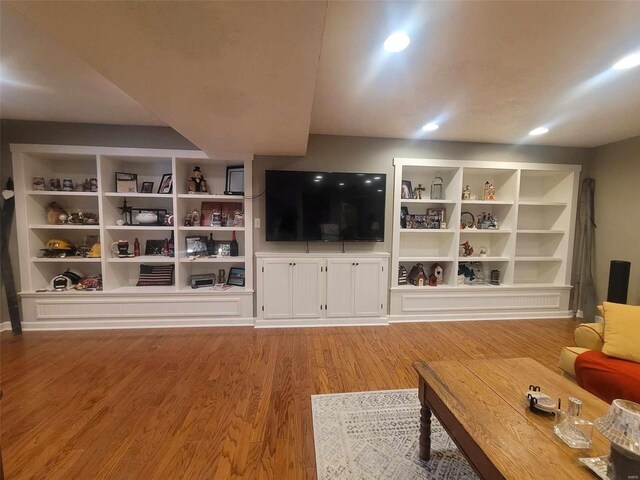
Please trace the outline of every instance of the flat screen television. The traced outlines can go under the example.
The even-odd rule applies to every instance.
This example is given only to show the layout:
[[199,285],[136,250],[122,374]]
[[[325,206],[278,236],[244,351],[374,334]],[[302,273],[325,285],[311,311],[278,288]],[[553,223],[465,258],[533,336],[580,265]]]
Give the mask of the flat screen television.
[[319,241],[356,242],[379,242],[384,241],[386,175],[377,173],[347,173],[286,171],[266,170],[266,220],[265,224],[267,241],[290,241],[313,242]]

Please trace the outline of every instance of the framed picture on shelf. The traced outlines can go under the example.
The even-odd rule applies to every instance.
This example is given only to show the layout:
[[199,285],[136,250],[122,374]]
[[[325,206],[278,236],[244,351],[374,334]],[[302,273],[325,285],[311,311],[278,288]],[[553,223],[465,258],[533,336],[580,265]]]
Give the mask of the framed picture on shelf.
[[207,256],[207,236],[187,236],[185,239],[187,255],[190,256]]
[[401,207],[400,224],[401,228],[407,228],[407,218],[409,215],[408,207]]
[[154,182],[143,182],[141,188],[141,193],[153,193],[153,190]]
[[443,208],[437,208],[435,209],[427,209],[427,223],[429,226],[429,228],[437,229],[446,228],[442,225],[446,225],[446,210]]
[[227,167],[226,174],[226,184],[225,195],[244,195],[244,166],[236,166],[234,167]]
[[222,207],[221,202],[207,202],[205,201],[201,203],[201,226],[221,226],[221,211]]
[[228,285],[244,287],[245,285],[245,267],[230,267],[228,278],[226,284]]
[[171,194],[172,192],[172,184],[173,186],[172,178],[172,174],[170,173],[168,174],[164,174],[162,177],[157,193],[164,194]]
[[401,192],[401,199],[412,199],[413,197],[413,192],[412,185],[411,181],[405,180],[402,181]]
[[154,240],[151,239],[146,241],[145,248],[145,255],[151,256],[156,255],[163,255],[164,247],[164,243],[165,243],[164,239]]
[[116,188],[116,192],[121,193],[137,193],[137,174],[121,172],[115,172]]
[[216,240],[215,243],[216,251],[216,255],[219,256],[230,256],[230,247],[231,241],[226,240],[222,240],[220,241]]

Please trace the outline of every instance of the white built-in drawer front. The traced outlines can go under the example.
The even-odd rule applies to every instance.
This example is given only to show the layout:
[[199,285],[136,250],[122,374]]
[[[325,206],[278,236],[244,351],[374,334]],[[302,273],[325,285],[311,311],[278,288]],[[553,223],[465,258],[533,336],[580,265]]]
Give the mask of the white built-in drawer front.
[[412,294],[408,293],[402,295],[401,308],[402,313],[423,313],[439,311],[456,311],[460,312],[469,311],[523,310],[560,309],[561,294],[553,292],[526,293],[510,292],[495,293],[485,292],[470,292],[466,289],[464,293],[452,292],[443,292],[437,295]]
[[56,299],[42,298],[36,300],[36,320],[77,319],[82,319],[86,320],[108,318],[115,319],[128,318],[199,317],[237,317],[242,315],[242,296],[222,296],[215,298],[204,298],[200,296],[194,296],[190,298],[181,297],[143,298],[99,298],[95,296],[90,299]]

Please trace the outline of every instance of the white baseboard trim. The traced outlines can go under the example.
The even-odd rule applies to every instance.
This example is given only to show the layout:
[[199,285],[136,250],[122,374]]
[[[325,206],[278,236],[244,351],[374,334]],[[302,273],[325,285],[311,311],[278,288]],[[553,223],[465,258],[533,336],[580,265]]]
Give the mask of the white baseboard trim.
[[0,325],[0,332],[8,331],[12,331],[11,324],[8,320],[7,322],[1,322]]
[[255,328],[284,328],[311,327],[315,328],[319,327],[352,326],[384,326],[388,325],[388,317],[365,317],[357,318],[349,317],[323,318],[301,319],[256,319],[255,324]]
[[430,322],[472,321],[477,320],[516,320],[539,319],[555,319],[574,318],[573,311],[537,311],[533,312],[498,312],[482,313],[478,312],[470,313],[438,313],[426,315],[389,315],[389,323],[407,323]]
[[220,319],[221,318],[208,319],[166,318],[161,319],[129,319],[107,320],[66,320],[44,321],[30,321],[22,323],[23,331],[44,331],[67,330],[87,330],[153,328],[184,328],[207,327],[254,326],[254,318]]

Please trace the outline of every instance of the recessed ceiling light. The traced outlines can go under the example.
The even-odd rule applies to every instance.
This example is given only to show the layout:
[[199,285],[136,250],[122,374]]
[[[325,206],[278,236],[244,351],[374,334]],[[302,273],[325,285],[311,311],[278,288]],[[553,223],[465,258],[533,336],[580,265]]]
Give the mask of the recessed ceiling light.
[[529,135],[533,136],[537,136],[545,134],[549,132],[549,129],[545,127],[537,127],[529,132]]
[[398,52],[404,50],[410,43],[410,39],[405,33],[401,32],[395,32],[386,39],[384,43],[384,49],[390,52]]
[[426,124],[422,127],[423,132],[424,131],[428,131],[426,132],[438,130],[437,129],[439,128],[439,125],[435,123],[431,122]]
[[636,53],[624,57],[615,63],[612,68],[618,70],[629,69],[640,65],[640,53]]

